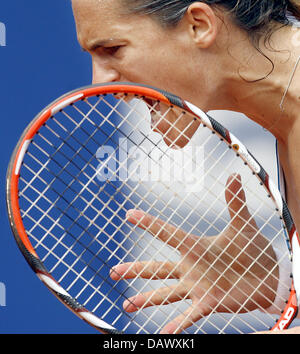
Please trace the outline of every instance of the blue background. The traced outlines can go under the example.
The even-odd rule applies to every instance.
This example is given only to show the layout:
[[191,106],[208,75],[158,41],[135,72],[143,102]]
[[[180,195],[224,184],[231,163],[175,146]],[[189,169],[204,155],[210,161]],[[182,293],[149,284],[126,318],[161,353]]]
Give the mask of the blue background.
[[[7,166],[14,147],[27,124],[47,105],[61,95],[76,88],[90,84],[92,76],[90,57],[82,52],[77,42],[75,26],[70,0],[1,0],[0,5],[0,22],[6,25],[6,47],[0,47],[0,115],[2,125],[0,131],[0,149],[1,153],[0,166],[0,222],[1,226],[0,257],[0,296],[3,284],[6,292],[5,306],[1,306],[2,301],[0,297],[0,333],[24,334],[29,333],[98,333],[94,329],[78,318],[55,298],[34,274],[21,254],[14,240],[8,221],[5,200],[5,180]],[[261,162],[276,182],[277,180],[276,160],[274,138],[268,133],[240,114],[215,112],[215,117],[224,124],[245,143]]]
[[52,101],[64,93],[82,86],[88,85],[91,81],[91,65],[89,56],[82,52],[77,42],[75,25],[70,0],[53,0],[49,1],[33,0],[11,0],[0,2],[0,22],[5,24],[6,30],[6,46],[0,46],[0,114],[2,125],[0,132],[1,155],[0,166],[0,219],[1,226],[0,259],[0,283],[5,284],[6,296],[6,306],[0,306],[0,333],[96,333],[96,331],[72,313],[53,296],[33,273],[22,256],[14,240],[8,222],[5,201],[5,180],[7,166],[12,152],[23,130],[36,114]]

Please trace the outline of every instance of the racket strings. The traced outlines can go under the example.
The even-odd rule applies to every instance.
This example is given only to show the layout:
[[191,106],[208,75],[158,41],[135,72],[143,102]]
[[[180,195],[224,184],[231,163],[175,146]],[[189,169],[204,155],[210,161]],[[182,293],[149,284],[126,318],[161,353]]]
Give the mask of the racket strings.
[[[88,304],[91,297],[96,293],[98,293],[103,296],[96,307],[92,311],[92,312],[96,311],[99,306],[105,301],[107,307],[107,302],[111,305],[106,312],[101,316],[105,316],[111,309],[115,308],[117,301],[113,301],[108,297],[112,291],[118,291],[120,299],[124,298],[124,292],[115,289],[115,283],[109,284],[109,278],[101,276],[101,269],[96,270],[83,260],[81,258],[82,254],[80,255],[72,251],[72,249],[67,246],[63,244],[63,242],[52,235],[56,239],[59,244],[64,246],[69,252],[73,253],[74,257],[76,257],[76,264],[79,257],[81,262],[85,263],[86,267],[80,273],[76,271],[74,264],[71,265],[64,261],[63,257],[59,257],[55,252],[43,244],[43,247],[48,250],[49,254],[53,255],[59,263],[63,263],[63,265],[67,268],[69,272],[75,273],[76,277],[73,282],[74,283],[80,279],[86,284],[78,294],[73,297],[78,298],[81,294],[87,287],[91,287],[93,289],[93,293],[91,294],[90,298],[86,299],[84,305]],[[111,286],[111,290],[106,293],[104,299],[104,294],[99,290],[103,284],[107,284],[107,283]],[[89,280],[87,280],[83,273],[88,268],[94,271],[94,276]],[[101,278],[102,282],[96,288],[92,283],[92,281],[96,276]],[[29,230],[28,233],[30,237],[38,242],[39,241]],[[43,231],[49,234],[49,231],[42,227]],[[71,290],[72,284],[70,284],[67,290]],[[125,314],[131,321],[131,317],[125,313]],[[33,218],[29,217],[32,221],[36,221]],[[119,317],[122,315],[124,314],[120,314]],[[134,289],[137,291],[139,289]],[[119,319],[117,318],[115,322]],[[158,326],[158,323],[155,324]],[[103,259],[101,259],[104,263]]]
[[[210,264],[207,261],[208,268],[199,279],[200,280],[196,283],[195,283],[194,287],[196,287],[199,281],[200,283],[201,279],[207,277],[207,279],[211,279],[207,276],[208,271],[214,267],[214,263]],[[236,283],[243,278],[243,274],[239,275],[238,273],[235,274],[240,276],[239,277],[239,279],[237,279]],[[189,293],[192,292],[193,288],[192,288],[183,299],[187,298],[189,297]],[[257,278],[261,283],[262,284],[264,283],[265,279],[261,279]],[[206,293],[205,292],[202,298],[203,298],[207,295],[210,290],[209,288]],[[224,277],[224,273],[220,273],[219,278]],[[241,307],[240,310],[242,309],[243,305],[243,303],[240,303]],[[244,267],[246,273],[248,270],[248,268]],[[223,264],[226,265],[228,269],[231,265]],[[140,273],[136,273],[137,277],[139,277]],[[232,258],[232,264],[234,260],[235,262],[235,258]],[[253,258],[253,263],[257,260]],[[216,308],[212,308],[212,311],[216,310]],[[233,287],[236,285],[234,284],[231,286]],[[218,259],[219,258],[216,258],[216,262]],[[253,288],[253,292],[255,289],[256,288]],[[160,270],[158,269],[156,273]],[[222,251],[225,252],[226,252],[226,250]],[[241,252],[243,251],[241,248]],[[154,272],[154,276],[156,275]],[[214,282],[217,282],[218,278],[217,280]],[[201,301],[201,297],[199,300]],[[250,282],[249,285],[251,286]],[[143,271],[139,272],[141,273]],[[225,293],[224,297],[226,295]]]
[[93,106],[93,108],[94,108],[94,107]]
[[[112,125],[115,131],[116,131],[123,135],[126,140],[133,142],[135,150],[130,153],[133,155],[138,151],[138,145],[133,141],[131,137],[134,133],[139,127],[139,125],[142,125],[146,123],[149,123],[147,119],[145,122],[145,112],[141,113],[137,108],[140,103],[136,97],[135,105],[129,105],[126,101],[122,102],[126,104],[128,111],[125,117],[119,112],[115,108],[115,107],[108,102],[103,100],[107,106],[111,108],[111,111],[116,113],[120,117],[122,118],[122,123],[118,126]],[[158,149],[161,154],[165,154],[165,150],[161,149],[159,145],[154,143],[148,136],[141,131],[142,140],[138,143],[141,145],[147,140],[152,146],[148,153],[149,158],[151,156],[151,152],[155,149]],[[180,137],[177,138],[183,137],[187,139],[189,138],[185,135],[185,131],[189,129],[189,125],[181,132],[177,127],[171,126],[167,131],[162,137],[166,137],[169,132],[174,127]],[[140,119],[140,123],[136,126],[134,125],[126,118],[132,114],[132,113],[136,114]],[[129,127],[130,131],[125,134],[119,127],[125,122]],[[153,110],[157,115],[159,112],[155,110],[155,106],[151,106],[147,105],[149,115]],[[165,117],[173,108],[169,108],[161,117],[162,121]],[[99,114],[104,120],[108,119],[97,109],[94,111]],[[171,161],[175,164],[178,169],[183,167],[175,160]],[[117,174],[122,167],[122,165],[120,162],[120,167],[115,170],[113,174]],[[88,100],[85,102],[90,106],[91,106]],[[159,167],[163,170],[163,166],[159,164]],[[128,179],[133,178],[129,174]],[[109,142],[106,139],[105,143]],[[117,142],[113,141],[114,145]],[[120,146],[116,148],[119,150]],[[128,153],[126,150],[123,152]],[[131,172],[133,175],[134,171]],[[81,111],[77,109],[79,112]],[[158,161],[155,162],[159,163]]]
[[[128,202],[133,195],[138,195],[137,189],[138,191],[139,186],[137,185],[133,191],[134,191],[131,195],[127,196],[123,203],[119,205],[119,207],[115,212],[114,210],[115,213],[120,211],[124,206],[127,200]],[[96,184],[94,183],[94,179],[96,176],[95,174],[91,176],[93,177],[87,176],[89,179],[89,180],[88,184],[83,185],[82,188],[85,190],[89,188],[87,186],[91,183]],[[87,203],[86,206],[83,210],[76,210],[79,214],[79,212],[84,213],[88,208],[88,206],[92,206],[94,201],[96,199],[97,195],[95,193],[95,199],[94,198],[91,202],[90,200],[88,205]],[[116,189],[114,185],[110,183],[110,185],[113,185],[113,188],[115,188],[115,193],[119,193],[121,189],[125,186],[126,186],[130,189],[132,187],[128,187],[128,183],[127,185],[126,182],[127,181],[123,182],[122,186]],[[114,236],[115,235],[121,230],[123,225],[125,222],[124,223],[118,226],[114,232]],[[177,206],[179,207],[173,209],[173,215],[175,215],[178,211],[179,210],[181,205]],[[94,225],[96,220],[96,218],[92,219],[89,219],[88,217],[90,224]],[[138,243],[140,242],[137,242],[132,245],[131,249],[134,248],[138,248]],[[186,220],[184,218],[183,221],[179,224],[178,229],[184,224]],[[61,213],[63,215],[70,209],[65,209],[64,211],[62,208]],[[198,230],[195,229],[197,229],[195,225],[192,225],[191,227],[193,231],[193,232]],[[123,257],[118,260],[122,262],[124,261],[126,257]],[[159,198],[161,196],[158,194],[154,194],[155,198]],[[62,145],[61,144],[58,148],[58,152],[61,153],[61,151],[60,150]],[[92,153],[91,156],[89,163],[91,162],[94,156]],[[136,231],[134,227],[130,227],[132,232]],[[90,286],[90,284],[91,283],[87,282],[85,288]],[[148,286],[151,282],[151,280],[152,279],[148,280],[147,284]],[[107,209],[109,208],[109,203],[104,207]],[[101,231],[102,234],[103,233],[103,229],[99,229],[99,235]],[[54,175],[54,180],[56,179],[60,179],[58,177]],[[69,188],[70,190],[71,181],[69,185],[67,185],[68,190]],[[138,289],[134,289],[136,292],[141,291],[141,290],[137,288]],[[185,201],[183,198],[181,201],[183,205]],[[73,223],[75,220],[75,224],[77,224],[77,220],[75,219],[73,219]],[[107,219],[107,223],[111,222],[111,219]],[[156,251],[157,252],[159,252],[159,248],[157,246]],[[86,233],[86,229],[83,229],[82,232]],[[46,167],[41,166],[41,170],[42,170]],[[151,194],[154,192],[150,190],[151,191],[147,194]],[[73,156],[75,157],[74,158],[80,155],[78,154]],[[86,200],[82,200],[86,203],[89,202]],[[50,155],[51,159],[54,159],[54,157]],[[196,215],[200,217],[200,213],[196,213],[198,214]],[[146,198],[145,197],[143,201],[145,203]],[[220,232],[223,230],[221,229],[217,230]],[[80,293],[81,295],[83,291],[81,289]],[[95,135],[98,130],[95,130],[95,134],[93,136]],[[73,162],[74,161],[70,160],[68,161],[73,161],[69,163],[72,163],[73,165]],[[63,168],[66,167],[61,165],[62,169]],[[216,217],[217,219],[218,215],[216,212]],[[97,274],[97,270],[95,270],[95,274]],[[95,173],[96,171],[98,171],[93,168]],[[77,191],[78,195],[80,194],[82,194]],[[127,248],[123,249],[126,253],[126,249]],[[131,286],[131,283],[129,283],[128,286]],[[81,121],[79,126],[83,123]],[[151,205],[149,202],[149,207],[151,207]],[[79,174],[75,177],[78,178]],[[126,242],[128,242],[128,239],[126,239]],[[114,255],[115,258],[116,254],[116,252]],[[219,182],[217,179],[218,183],[220,183],[222,182]],[[77,198],[82,198],[81,196]],[[154,317],[154,315],[150,315],[153,317]],[[220,162],[217,159],[218,163]],[[87,165],[87,162],[84,163]],[[67,199],[66,202],[69,202]],[[226,206],[223,208],[226,209]],[[167,209],[166,205],[165,208],[166,209]],[[102,212],[100,211],[98,210],[98,212]],[[215,224],[214,227],[215,228],[216,228]],[[87,266],[88,267],[89,267],[88,263]],[[56,147],[54,146],[53,146],[54,148]],[[212,151],[211,154],[213,154]],[[26,181],[23,182],[26,183]],[[218,197],[219,199],[221,198],[219,197]],[[142,203],[142,202],[140,203],[141,205]],[[146,233],[147,232],[143,233],[146,234]],[[119,243],[118,246],[120,246]],[[114,287],[114,285],[111,286]],[[89,301],[85,302],[88,303],[88,302]],[[112,306],[114,306],[113,303]],[[241,306],[243,306],[242,303]],[[191,210],[190,213],[191,215]],[[150,242],[153,243],[155,242]],[[143,311],[138,311],[141,312]]]
[[[61,212],[63,213],[61,214],[65,214],[66,210]],[[70,268],[69,266],[69,270],[73,269],[71,268],[73,267]],[[76,243],[78,241],[77,239]],[[77,258],[80,259],[80,258],[81,257]],[[77,275],[80,276],[80,275],[81,274]],[[84,231],[85,231],[85,230],[84,229]],[[87,247],[87,249],[88,249],[88,248]],[[96,274],[97,274],[97,273],[96,272]],[[105,279],[104,278],[104,280],[105,280]]]

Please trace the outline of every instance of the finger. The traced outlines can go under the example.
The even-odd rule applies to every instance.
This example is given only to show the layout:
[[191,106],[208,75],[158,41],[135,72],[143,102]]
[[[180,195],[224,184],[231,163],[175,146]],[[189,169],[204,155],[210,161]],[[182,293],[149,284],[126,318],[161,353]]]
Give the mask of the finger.
[[144,261],[142,262],[130,262],[121,264],[116,266],[111,269],[110,275],[113,280],[128,279],[132,279],[137,277],[147,279],[157,280],[158,279],[175,279],[179,278],[180,274],[175,263],[169,262]]
[[163,305],[167,305],[174,302],[180,301],[186,296],[186,291],[183,287],[176,284],[172,286],[161,288],[133,296],[123,302],[123,307],[126,312],[134,312],[142,308],[146,308],[152,306]]
[[246,199],[245,192],[242,186],[241,176],[238,174],[232,174],[227,181],[225,192],[225,198],[228,206],[228,210],[231,218],[231,225],[237,230],[241,230],[246,224],[251,225],[255,230],[256,224],[249,211],[246,203]]
[[202,318],[206,316],[211,312],[205,307],[200,307],[202,306],[196,308],[192,306],[185,311],[170,322],[164,327],[160,333],[163,334],[178,334],[182,332],[184,330],[191,326]]
[[[155,237],[157,237],[164,242],[175,248],[180,248],[187,237],[187,233],[183,231],[172,225],[166,223],[166,222],[159,219],[151,215],[147,214],[142,211],[132,209],[127,212],[127,217],[128,221],[151,233]],[[189,238],[191,244],[193,242],[191,238]],[[186,243],[185,241],[185,246],[189,246]]]

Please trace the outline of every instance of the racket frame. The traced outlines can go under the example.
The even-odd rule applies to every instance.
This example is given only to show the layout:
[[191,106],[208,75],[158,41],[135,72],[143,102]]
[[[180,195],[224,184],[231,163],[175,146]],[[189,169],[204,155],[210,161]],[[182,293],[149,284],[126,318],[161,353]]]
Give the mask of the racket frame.
[[[160,101],[168,105],[174,105],[191,113],[195,118],[200,119],[202,124],[214,131],[227,145],[235,150],[258,178],[274,201],[283,220],[288,236],[288,243],[299,252],[300,248],[300,240],[293,220],[286,203],[277,188],[270,179],[268,174],[241,142],[222,125],[192,104],[174,95],[150,86],[123,82],[99,84],[84,87],[73,91],[64,95],[52,103],[36,116],[23,133],[13,153],[8,167],[6,189],[7,208],[11,227],[16,241],[23,255],[32,269],[49,290],[74,313],[102,333],[107,334],[117,334],[122,333],[86,309],[64,290],[46,269],[33,247],[26,232],[21,215],[19,201],[19,179],[22,162],[32,139],[47,120],[66,107],[80,100],[95,96],[114,94],[136,95],[140,98],[146,97],[151,99]],[[291,282],[290,295],[285,307],[276,323],[271,330],[283,330],[288,328],[297,314],[298,308],[298,300],[296,290],[300,285],[300,272],[294,272]]]

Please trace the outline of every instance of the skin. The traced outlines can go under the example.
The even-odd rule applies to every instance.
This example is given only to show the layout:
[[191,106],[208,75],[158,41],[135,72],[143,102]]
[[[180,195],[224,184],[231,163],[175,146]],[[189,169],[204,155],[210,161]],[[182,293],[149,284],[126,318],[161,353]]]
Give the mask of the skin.
[[[298,230],[300,226],[300,161],[298,157],[300,152],[300,119],[299,115],[300,95],[299,65],[284,102],[283,111],[279,106],[300,51],[300,46],[295,46],[295,37],[300,32],[290,27],[279,28],[271,37],[272,51],[261,43],[262,50],[274,63],[274,70],[269,74],[272,68],[269,61],[254,48],[247,34],[233,23],[222,11],[218,13],[209,6],[200,2],[193,3],[179,24],[174,28],[164,28],[148,16],[124,15],[121,0],[72,0],[79,44],[91,55],[93,67],[93,83],[102,83],[114,81],[127,81],[152,85],[176,94],[200,107],[205,111],[222,109],[241,112],[271,132],[278,140],[280,159],[286,177],[288,203]],[[195,280],[201,278],[205,262],[216,256],[218,250],[207,244],[208,240],[196,241],[193,235],[186,237],[181,230],[173,231],[171,225],[164,225],[158,220],[137,210],[131,210],[128,215],[128,221],[148,230],[155,236],[175,247],[184,239],[180,249],[183,259],[179,264],[136,263],[119,265],[112,272],[111,277],[117,281],[121,277],[133,278],[138,274],[146,279],[154,275],[164,279],[170,273],[180,281],[176,292],[192,300],[192,305],[184,315],[175,319],[163,328],[163,333],[177,333],[208,313],[214,306],[214,297],[198,295],[205,289],[205,279],[201,280],[200,287],[193,287]],[[217,243],[221,248],[229,240],[233,240],[231,252],[236,252],[248,240],[255,238],[254,244],[259,248],[265,241],[256,231],[256,226],[245,206],[239,204],[245,200],[241,182],[238,176],[230,176],[225,191],[225,195],[232,221],[228,228],[217,238]],[[277,285],[271,276],[267,276],[267,270],[272,269],[278,276],[278,268],[274,268],[275,256],[272,249],[268,249],[265,258],[260,260],[265,267],[256,267],[255,272],[269,287],[259,289],[256,301],[263,307],[268,307],[273,300]],[[183,118],[176,120],[176,112],[155,126],[158,132],[164,133],[170,130],[165,141],[170,145],[184,146],[187,142],[178,139],[177,129],[169,129],[168,120],[182,131],[189,124],[188,137],[198,128]],[[145,307],[164,302],[157,292],[141,294],[124,303],[124,308],[131,313],[141,306]],[[237,297],[237,288],[233,288],[223,304],[233,310],[246,311],[256,308],[253,303],[247,301],[242,309],[231,299]],[[225,278],[221,278],[214,290],[218,299],[228,290]],[[179,300],[173,288],[163,295],[170,302]],[[246,268],[249,261],[245,255],[239,263]],[[197,264],[186,277],[184,269],[190,269],[191,264]],[[256,287],[255,280],[247,273],[249,283]],[[226,263],[230,263],[224,254],[221,259]],[[239,288],[248,289],[246,284],[239,284]],[[242,275],[244,269],[236,269]],[[234,278],[234,274],[229,274],[229,279]],[[196,252],[187,251],[192,247]],[[236,231],[243,228],[242,234]],[[195,253],[200,260],[195,260]],[[267,294],[263,298],[260,293]],[[225,309],[217,308],[219,312]],[[139,274],[143,266],[144,271]]]
[[[155,291],[136,295],[124,303],[124,309],[129,312],[134,312],[139,308],[162,304],[166,304],[188,298],[192,301],[192,305],[183,313],[168,323],[163,329],[161,333],[179,333],[203,317],[211,313],[212,309],[218,312],[228,312],[228,308],[234,312],[247,312],[256,309],[258,304],[264,308],[269,307],[275,294],[271,289],[276,289],[276,281],[270,273],[275,266],[273,251],[264,237],[257,232],[257,227],[247,208],[245,201],[245,194],[241,186],[241,177],[237,175],[228,178],[225,196],[232,219],[228,227],[220,234],[214,237],[200,238],[195,235],[188,235],[184,232],[155,218],[140,211],[134,210],[129,211],[127,215],[128,221],[148,231],[155,237],[177,249],[181,255],[181,260],[176,264],[168,262],[138,262],[119,265],[112,270],[111,277],[115,280],[135,278],[137,276],[147,279],[178,279],[178,283],[172,287],[161,288]],[[264,255],[259,257],[259,261],[253,264],[253,259],[259,255],[262,249],[266,249]],[[236,257],[236,261],[232,263],[232,257]]]

